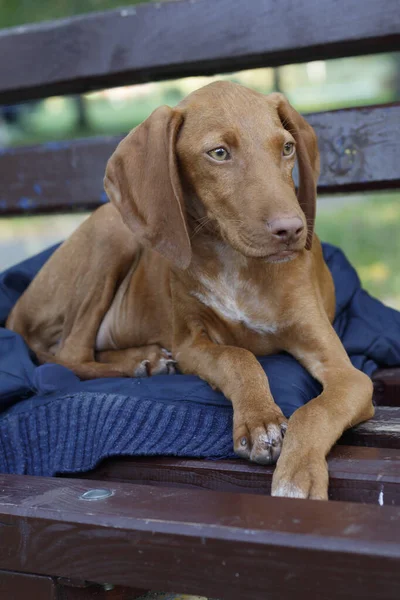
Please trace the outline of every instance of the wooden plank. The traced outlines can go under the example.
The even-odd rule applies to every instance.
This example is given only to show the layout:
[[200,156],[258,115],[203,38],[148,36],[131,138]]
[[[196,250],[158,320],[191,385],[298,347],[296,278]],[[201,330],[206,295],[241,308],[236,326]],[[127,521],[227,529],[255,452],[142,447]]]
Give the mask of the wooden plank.
[[[105,461],[94,470],[85,474],[85,478],[107,481],[118,481],[157,486],[173,486],[185,488],[270,495],[273,467],[260,466],[239,459],[235,460],[207,461],[203,460],[157,457],[120,457]],[[400,451],[392,449],[337,446],[332,450],[328,460],[330,477],[329,497],[333,500],[400,506]]]
[[254,0],[250,2],[233,2],[229,0],[185,0],[178,3],[153,3],[29,26],[22,26],[0,32],[0,104],[53,95],[77,93],[102,88],[155,80],[231,71],[246,68],[268,66],[353,55],[398,50],[400,35],[397,0],[338,0],[334,1]]
[[55,582],[49,577],[39,576],[27,574],[3,571],[0,571],[0,598],[3,600],[25,600],[29,599],[38,600],[57,600],[57,592]]
[[346,432],[341,439],[341,444],[350,445],[400,449],[400,408],[392,406],[381,406],[376,408],[376,412],[374,418]]
[[113,495],[103,500],[85,501],[81,499],[83,493],[93,488],[104,488],[104,482],[17,476],[0,476],[0,514],[2,541],[0,548],[0,564],[3,569],[85,579],[94,581],[169,591],[176,590],[222,598],[264,600],[267,590],[269,600],[313,597],[328,600],[363,598],[397,600],[400,583],[400,512],[396,507],[380,507],[340,502],[321,502],[225,493],[140,486],[114,482],[109,486]]
[[319,183],[319,192],[322,193],[395,188],[400,186],[400,169],[398,160],[400,128],[400,104],[390,106],[349,109],[313,114],[306,117],[317,133],[321,157],[321,175]]
[[[80,209],[92,209],[107,200],[103,187],[103,179],[106,163],[121,137],[94,138],[44,144],[40,146],[4,149],[0,154],[0,216],[14,214],[56,212]],[[319,137],[322,167],[319,188],[320,193],[361,189],[366,190],[400,186],[400,169],[397,157],[400,153],[400,104],[394,106],[344,110],[311,115],[307,117],[315,127]]]
[[[56,580],[57,584],[57,600],[133,600],[146,594],[146,590],[140,590],[129,587],[114,586],[111,584],[100,585],[85,581],[79,581],[60,578]],[[13,596],[9,600],[29,600],[26,595],[19,598]],[[43,600],[38,595],[37,600]]]
[[377,406],[389,406],[400,407],[400,368],[395,368],[378,369],[373,375],[374,389],[374,401]]
[[5,149],[0,152],[0,168],[2,175],[0,179],[0,215],[39,214],[69,211],[83,209],[91,210],[108,200],[103,187],[103,180],[106,163],[121,138],[103,137],[43,144],[39,146]]

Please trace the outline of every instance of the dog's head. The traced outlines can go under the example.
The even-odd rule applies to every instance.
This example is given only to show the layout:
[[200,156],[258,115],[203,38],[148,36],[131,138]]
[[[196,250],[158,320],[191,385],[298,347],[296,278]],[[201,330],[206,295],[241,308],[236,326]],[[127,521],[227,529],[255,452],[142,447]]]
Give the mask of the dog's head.
[[[127,226],[144,239],[179,268],[187,268],[191,259],[191,236],[197,228],[196,221],[209,222],[222,237],[237,250],[247,256],[262,257],[271,262],[291,259],[299,250],[311,248],[315,216],[316,186],[319,170],[319,156],[315,134],[311,126],[295,111],[281,94],[263,95],[233,83],[217,82],[195,91],[173,109],[163,105],[121,142],[107,164],[105,188],[110,199],[119,209]],[[297,197],[292,172],[297,157],[300,178]]]

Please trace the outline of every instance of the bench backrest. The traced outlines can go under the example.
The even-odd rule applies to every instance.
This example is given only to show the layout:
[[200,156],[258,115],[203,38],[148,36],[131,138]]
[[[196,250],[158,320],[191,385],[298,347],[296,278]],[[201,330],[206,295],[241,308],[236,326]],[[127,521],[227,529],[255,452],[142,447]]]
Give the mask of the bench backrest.
[[[235,2],[231,0],[183,0],[179,2],[152,3],[52,22],[0,31],[0,103],[13,103],[55,95],[81,93],[96,89],[192,75],[214,74],[234,70],[398,50],[400,46],[399,0],[319,0],[283,1],[259,0]],[[3,149],[0,153],[0,215],[58,212],[94,208],[107,200],[102,183],[105,164],[120,137],[100,137],[27,147]],[[318,132],[322,163],[319,193],[393,188],[400,187],[400,104],[326,112],[309,115],[309,120]]]

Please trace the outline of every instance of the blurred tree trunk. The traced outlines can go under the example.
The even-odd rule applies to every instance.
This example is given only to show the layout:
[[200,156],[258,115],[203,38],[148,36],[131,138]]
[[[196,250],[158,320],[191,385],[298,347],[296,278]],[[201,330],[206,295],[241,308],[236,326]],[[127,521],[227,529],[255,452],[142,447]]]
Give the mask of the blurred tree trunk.
[[76,105],[78,118],[77,121],[77,125],[79,129],[87,129],[88,125],[87,116],[86,105],[85,98],[81,95],[75,95],[74,100]]
[[282,92],[281,79],[280,73],[280,69],[279,67],[275,67],[274,69],[273,67],[273,85],[274,91],[278,92]]
[[400,53],[395,53],[394,56],[395,63],[396,67],[395,67],[394,88],[394,100],[396,101],[400,101]]

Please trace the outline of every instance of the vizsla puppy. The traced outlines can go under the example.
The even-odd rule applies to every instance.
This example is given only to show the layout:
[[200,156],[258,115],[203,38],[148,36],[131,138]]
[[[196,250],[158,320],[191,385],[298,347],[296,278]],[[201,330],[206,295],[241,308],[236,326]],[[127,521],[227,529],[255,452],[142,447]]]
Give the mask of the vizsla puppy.
[[[265,96],[230,82],[217,82],[193,92],[175,108],[161,107],[122,141],[108,162],[104,184],[111,203],[98,209],[52,256],[13,309],[6,326],[22,334],[41,362],[57,362],[68,366],[82,378],[147,375],[173,371],[175,359],[181,372],[199,375],[233,402],[234,414],[233,445],[238,455],[263,464],[278,461],[273,480],[272,494],[280,496],[327,498],[328,476],[325,456],[345,429],[373,416],[371,380],[352,365],[331,325],[335,309],[334,286],[317,237],[313,232],[319,159],[315,132],[279,93]],[[255,356],[288,351],[324,386],[322,394],[294,413],[288,424],[271,396],[267,378]],[[297,156],[300,181],[297,197],[291,176]]]

